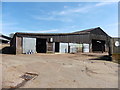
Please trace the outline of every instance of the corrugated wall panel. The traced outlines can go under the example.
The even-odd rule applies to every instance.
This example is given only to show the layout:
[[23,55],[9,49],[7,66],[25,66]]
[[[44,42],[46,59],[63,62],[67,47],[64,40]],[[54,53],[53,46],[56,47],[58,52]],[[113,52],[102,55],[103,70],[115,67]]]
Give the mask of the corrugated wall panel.
[[120,53],[120,38],[112,38],[111,41],[111,48],[112,54],[115,53]]
[[22,37],[16,37],[16,54],[21,54],[22,52]]
[[54,46],[53,48],[54,44],[52,43],[47,43],[47,52],[54,52]]
[[46,38],[47,39],[47,43],[51,37],[52,39],[53,37],[53,41],[56,42],[69,43],[90,43],[90,39],[89,34],[86,34],[82,35],[55,35],[49,36],[51,35],[44,36],[46,35],[40,36],[33,36],[35,35],[31,36],[23,35],[23,37],[27,37],[38,38]]

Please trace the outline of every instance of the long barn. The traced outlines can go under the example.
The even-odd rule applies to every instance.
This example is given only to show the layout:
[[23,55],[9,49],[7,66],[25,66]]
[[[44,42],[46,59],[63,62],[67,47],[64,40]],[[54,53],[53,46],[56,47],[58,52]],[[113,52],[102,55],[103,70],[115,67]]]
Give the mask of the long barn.
[[55,52],[60,53],[69,53],[86,52],[108,52],[109,48],[109,42],[111,37],[107,34],[99,27],[96,28],[88,29],[87,30],[79,31],[71,33],[23,33],[19,32],[15,33],[15,34],[10,43],[11,49],[15,54],[21,54],[38,53],[46,53],[50,52],[55,53]]

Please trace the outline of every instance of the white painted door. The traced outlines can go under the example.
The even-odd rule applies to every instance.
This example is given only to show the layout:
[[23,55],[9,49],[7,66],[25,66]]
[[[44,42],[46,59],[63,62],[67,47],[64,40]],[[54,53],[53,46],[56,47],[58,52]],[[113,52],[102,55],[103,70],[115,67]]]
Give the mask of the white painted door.
[[29,53],[27,52],[32,51],[34,53],[36,53],[36,38],[31,38],[23,37],[23,53]]
[[83,52],[89,52],[89,44],[83,44]]
[[59,48],[60,53],[68,53],[68,43],[60,43],[60,50]]
[[76,43],[69,43],[70,49],[70,53],[76,53],[77,51]]

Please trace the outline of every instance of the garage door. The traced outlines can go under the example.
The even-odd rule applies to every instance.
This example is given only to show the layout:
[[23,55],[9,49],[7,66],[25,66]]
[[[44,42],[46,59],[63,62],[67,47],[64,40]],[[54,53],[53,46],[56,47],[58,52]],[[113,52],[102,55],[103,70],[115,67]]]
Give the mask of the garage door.
[[70,49],[70,53],[73,53],[82,52],[82,44],[73,43],[69,43]]
[[83,44],[83,52],[89,52],[89,44]]
[[59,48],[60,53],[68,53],[68,43],[60,43],[60,50]]
[[23,40],[23,53],[26,53],[31,52],[36,53],[36,38],[28,38],[24,37]]

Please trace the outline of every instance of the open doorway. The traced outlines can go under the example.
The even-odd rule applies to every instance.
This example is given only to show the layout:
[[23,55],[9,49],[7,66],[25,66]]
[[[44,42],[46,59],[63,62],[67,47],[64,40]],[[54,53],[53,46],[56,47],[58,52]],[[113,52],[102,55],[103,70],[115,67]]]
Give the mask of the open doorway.
[[55,52],[59,52],[59,42],[55,42]]
[[46,53],[46,39],[37,38],[36,41],[36,49],[37,53]]
[[101,52],[105,52],[105,41],[103,40],[92,40],[92,50],[93,52],[100,51]]

